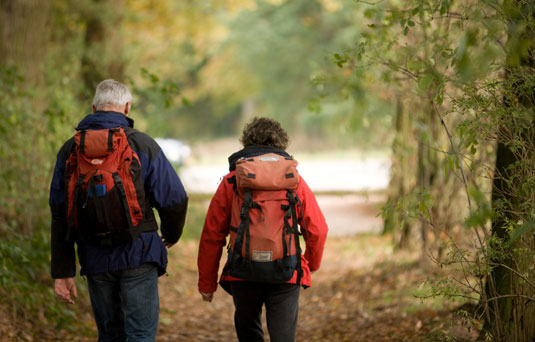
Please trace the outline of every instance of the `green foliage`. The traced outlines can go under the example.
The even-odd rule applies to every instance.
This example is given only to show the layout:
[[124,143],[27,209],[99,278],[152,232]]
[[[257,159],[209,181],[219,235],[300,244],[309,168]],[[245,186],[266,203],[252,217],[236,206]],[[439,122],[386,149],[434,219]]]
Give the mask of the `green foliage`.
[[476,229],[479,227],[485,227],[493,216],[493,211],[489,199],[485,194],[475,187],[469,188],[470,193],[469,195],[474,201],[477,205],[469,214],[465,220],[464,225],[466,229]]
[[[57,3],[52,6],[50,21],[66,26],[62,34],[55,30],[48,42],[48,54],[41,59],[35,58],[35,64],[48,70],[39,80],[31,80],[25,77],[25,72],[29,67],[19,60],[0,64],[0,157],[0,258],[0,293],[2,308],[8,308],[8,321],[23,322],[16,327],[22,332],[31,326],[37,334],[54,326],[60,329],[76,329],[81,313],[80,308],[68,307],[56,301],[49,273],[50,247],[50,216],[48,206],[48,196],[51,174],[55,164],[56,154],[61,145],[72,133],[73,121],[81,115],[78,100],[81,86],[74,76],[78,71],[77,51],[80,41],[75,39],[79,33],[72,16],[60,16],[66,9]],[[78,288],[80,296],[84,297],[84,286]]]
[[[266,113],[280,120],[292,135],[303,135],[313,141],[334,141],[341,145],[368,144],[362,147],[377,145],[383,146],[388,135],[390,105],[378,94],[365,95],[359,75],[347,70],[342,71],[342,75],[336,75],[333,71],[333,63],[341,68],[350,58],[343,52],[334,53],[332,60],[324,55],[328,51],[337,50],[357,39],[360,28],[353,24],[353,16],[360,12],[353,4],[338,2],[336,7],[328,9],[323,1],[297,0],[274,4],[267,1],[258,1],[255,10],[243,11],[229,21],[229,37],[223,46],[225,52],[229,54],[229,70],[241,76],[238,80],[249,86],[244,89],[243,96],[254,104],[254,113]],[[376,136],[367,133],[371,131],[378,132]]]
[[201,235],[208,206],[210,200],[208,196],[198,195],[193,194],[189,196],[189,200],[186,221],[183,233],[181,239],[199,241]]
[[[51,325],[60,330],[64,329],[68,330],[79,329],[76,324],[79,319],[82,307],[78,306],[67,306],[63,303],[55,300],[55,296],[49,276],[49,255],[50,245],[48,229],[41,227],[30,237],[20,234],[14,235],[7,239],[0,240],[0,304],[4,304],[13,308],[10,319],[14,321],[20,320],[33,324],[32,330],[36,333],[42,330],[48,330]],[[79,293],[82,297],[86,291],[83,286],[78,286]]]
[[[55,154],[59,142],[66,129],[65,120],[69,95],[61,92],[61,88],[47,89],[47,101],[45,105],[41,101],[42,92],[38,89],[28,87],[18,68],[14,65],[0,65],[0,93],[2,124],[0,131],[0,157],[2,164],[0,171],[1,192],[0,197],[0,294],[2,304],[13,308],[11,319],[32,323],[36,332],[51,324],[61,329],[72,329],[77,319],[77,314],[75,310],[52,300],[54,296],[49,275],[50,242],[49,235],[49,218],[47,201],[49,181],[55,159]],[[37,108],[44,108],[41,113]]]
[[32,233],[34,221],[32,216],[42,210],[39,202],[43,200],[43,193],[39,191],[40,183],[49,176],[42,173],[34,172],[34,166],[47,166],[40,164],[45,161],[41,158],[40,151],[33,145],[42,143],[44,138],[44,130],[46,126],[37,125],[37,114],[33,110],[30,100],[36,95],[35,91],[25,88],[23,78],[15,66],[0,66],[0,95],[3,104],[1,112],[3,118],[0,130],[0,139],[5,142],[0,146],[0,155],[3,165],[0,171],[0,233],[4,235],[21,231],[27,234]]
[[[468,1],[462,2],[423,0],[401,1],[380,1],[364,10],[364,22],[357,24],[363,29],[356,43],[333,54],[332,62],[339,69],[371,75],[382,74],[374,80],[410,104],[418,146],[417,153],[418,167],[413,178],[417,181],[410,195],[403,194],[385,207],[384,214],[388,216],[397,210],[432,225],[446,243],[437,249],[438,262],[452,271],[454,278],[438,280],[435,295],[447,293],[464,296],[482,304],[489,313],[486,318],[493,324],[500,321],[500,312],[493,311],[494,300],[504,294],[513,297],[522,292],[528,299],[510,299],[505,310],[533,299],[535,293],[533,269],[526,266],[533,254],[533,228],[535,183],[532,170],[535,154],[533,139],[534,109],[533,50],[534,46],[533,5],[531,1]],[[451,227],[464,220],[465,240],[451,235]],[[498,155],[500,167],[493,173],[496,140],[507,153]],[[402,165],[401,156],[394,156],[393,166]],[[492,289],[494,276],[501,284],[498,290]],[[444,259],[439,252],[449,251]],[[374,88],[367,86],[366,90],[372,93]],[[485,289],[485,278],[490,282]],[[505,316],[504,322],[512,321]],[[466,200],[460,200],[461,193]]]

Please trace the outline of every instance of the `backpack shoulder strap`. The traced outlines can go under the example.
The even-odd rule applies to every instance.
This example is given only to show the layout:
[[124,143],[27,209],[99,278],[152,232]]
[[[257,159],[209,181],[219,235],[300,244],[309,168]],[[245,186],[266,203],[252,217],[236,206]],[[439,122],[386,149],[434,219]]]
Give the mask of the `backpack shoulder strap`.
[[133,134],[141,132],[129,126],[125,126],[123,127],[122,127],[124,131],[126,136],[128,137]]
[[132,146],[134,137],[135,134],[136,136],[136,133],[140,133],[141,132],[129,126],[125,126],[127,127],[122,127],[126,136],[128,142],[130,146]]
[[227,181],[228,183],[233,185],[233,190],[236,195],[239,195],[237,188],[236,174],[231,177],[227,178]]
[[61,150],[61,153],[65,153],[66,157],[70,156],[75,149],[76,145],[75,140],[73,135],[69,140],[67,140]]

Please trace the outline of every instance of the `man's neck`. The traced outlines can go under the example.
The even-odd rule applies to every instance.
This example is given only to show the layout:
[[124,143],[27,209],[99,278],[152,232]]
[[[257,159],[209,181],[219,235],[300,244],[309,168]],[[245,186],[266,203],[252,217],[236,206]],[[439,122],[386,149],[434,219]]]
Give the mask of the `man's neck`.
[[122,114],[126,114],[124,112],[124,108],[122,108],[115,106],[103,106],[99,108],[95,111],[110,111],[117,112]]

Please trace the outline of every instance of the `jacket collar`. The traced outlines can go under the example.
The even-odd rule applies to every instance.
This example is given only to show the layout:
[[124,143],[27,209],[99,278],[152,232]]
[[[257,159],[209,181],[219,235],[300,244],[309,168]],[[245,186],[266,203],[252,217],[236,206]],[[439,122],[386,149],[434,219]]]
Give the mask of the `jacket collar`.
[[285,157],[292,157],[285,151],[274,147],[262,145],[250,145],[252,146],[247,146],[231,155],[228,159],[229,163],[229,171],[235,170],[237,160],[244,157],[252,157],[261,155],[269,153],[273,153],[278,154]]
[[96,129],[106,129],[116,127],[134,127],[134,120],[121,113],[112,111],[96,111],[95,113],[89,114],[83,119],[80,122],[76,128],[77,130]]

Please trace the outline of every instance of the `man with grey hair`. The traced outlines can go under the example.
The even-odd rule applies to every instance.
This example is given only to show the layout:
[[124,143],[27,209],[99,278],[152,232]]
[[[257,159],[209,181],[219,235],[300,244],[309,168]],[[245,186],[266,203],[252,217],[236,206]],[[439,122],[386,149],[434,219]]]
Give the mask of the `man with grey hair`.
[[[127,112],[124,114],[128,114],[132,100],[132,96],[128,88],[123,84],[112,79],[108,79],[103,81],[97,86],[95,94],[93,101],[92,108],[94,112],[98,110],[106,110],[105,108],[108,106],[113,106],[120,111],[124,109]],[[119,107],[125,106],[124,108]]]
[[[51,276],[55,279],[54,288],[59,300],[73,304],[78,295],[74,278],[76,273],[75,248],[76,243],[81,274],[87,277],[89,293],[98,331],[98,341],[154,341],[157,333],[159,309],[158,277],[166,273],[168,249],[180,239],[185,221],[188,198],[180,179],[156,142],[147,135],[133,128],[134,121],[129,118],[132,96],[125,84],[109,79],[103,81],[97,86],[92,106],[93,113],[86,116],[77,126],[75,136],[68,140],[59,151],[51,185],[49,201],[52,215],[51,234]],[[160,237],[153,209],[157,209],[161,220]]]

